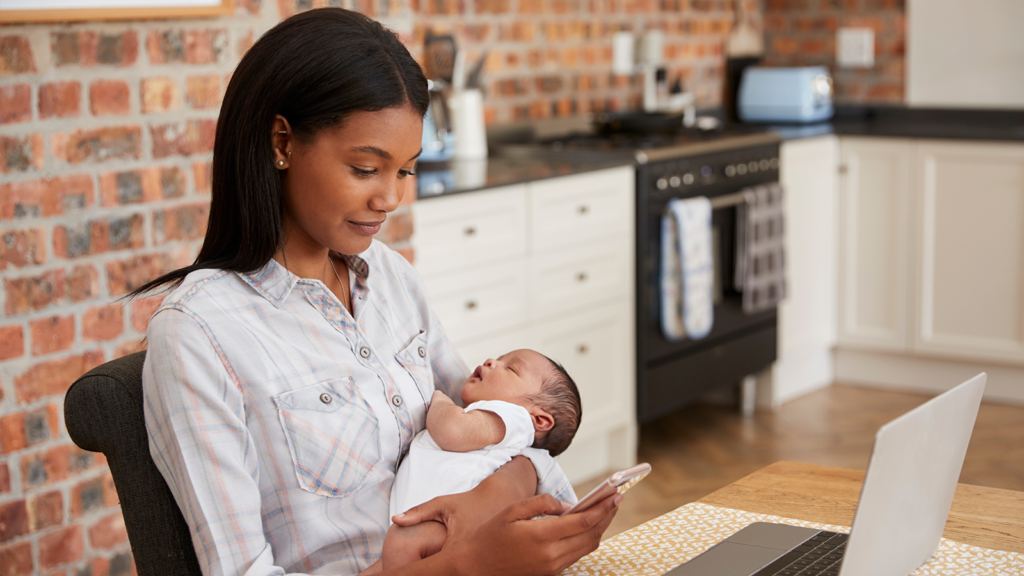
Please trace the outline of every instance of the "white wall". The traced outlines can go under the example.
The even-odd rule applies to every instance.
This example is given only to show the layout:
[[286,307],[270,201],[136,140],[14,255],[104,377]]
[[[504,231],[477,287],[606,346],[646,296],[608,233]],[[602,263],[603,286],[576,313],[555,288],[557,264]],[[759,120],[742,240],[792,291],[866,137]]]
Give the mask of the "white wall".
[[907,104],[913,107],[951,107],[1024,108],[1024,0],[907,0],[907,47],[906,94]]

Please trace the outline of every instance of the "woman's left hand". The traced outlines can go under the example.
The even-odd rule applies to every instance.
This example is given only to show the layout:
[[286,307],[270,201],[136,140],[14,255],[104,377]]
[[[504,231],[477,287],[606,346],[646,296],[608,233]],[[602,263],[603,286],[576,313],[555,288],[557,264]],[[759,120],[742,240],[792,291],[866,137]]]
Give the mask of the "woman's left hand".
[[431,520],[443,523],[449,532],[443,547],[449,546],[468,537],[489,519],[509,505],[532,496],[536,489],[536,475],[533,464],[526,457],[517,456],[469,492],[438,497],[393,517],[394,523],[400,526],[410,526]]

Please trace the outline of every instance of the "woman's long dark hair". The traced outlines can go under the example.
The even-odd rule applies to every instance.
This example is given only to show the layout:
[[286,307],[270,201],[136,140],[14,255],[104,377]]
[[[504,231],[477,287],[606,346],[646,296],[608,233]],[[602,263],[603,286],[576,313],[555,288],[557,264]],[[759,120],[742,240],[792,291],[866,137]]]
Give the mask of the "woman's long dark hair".
[[284,20],[263,35],[242,58],[232,76],[223,99],[216,130],[212,170],[212,194],[209,220],[204,242],[194,263],[159,277],[130,292],[130,298],[167,284],[177,285],[192,271],[211,268],[247,273],[265,265],[282,246],[284,194],[281,176],[274,164],[272,141],[275,114],[286,118],[298,141],[311,143],[320,131],[340,125],[351,112],[375,111],[409,104],[422,115],[426,113],[428,102],[427,83],[422,70],[395,35],[374,20],[355,12],[334,8],[324,8],[304,12]]

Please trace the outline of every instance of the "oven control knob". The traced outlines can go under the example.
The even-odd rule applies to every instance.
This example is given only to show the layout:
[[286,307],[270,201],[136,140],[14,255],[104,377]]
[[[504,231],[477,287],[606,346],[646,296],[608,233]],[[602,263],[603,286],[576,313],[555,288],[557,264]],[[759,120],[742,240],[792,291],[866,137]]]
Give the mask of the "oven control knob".
[[735,176],[736,174],[736,166],[731,164],[726,166],[724,170],[725,175],[730,178]]
[[768,170],[770,165],[769,160],[765,159],[763,159],[759,161],[758,165],[760,170],[764,171]]
[[754,173],[758,171],[758,163],[755,161],[751,161],[747,164],[747,168],[750,173]]
[[777,157],[774,157],[769,160],[769,165],[772,170],[778,170],[779,166],[779,161]]
[[685,185],[689,185],[693,184],[694,180],[694,177],[692,173],[686,173],[683,177],[683,182]]
[[675,175],[670,178],[669,183],[673,188],[677,188],[681,185],[681,180],[679,176]]
[[747,165],[743,163],[741,163],[736,166],[736,171],[738,175],[745,175],[747,172]]
[[659,190],[663,190],[667,189],[668,185],[668,180],[664,178],[659,178],[656,183],[656,185]]

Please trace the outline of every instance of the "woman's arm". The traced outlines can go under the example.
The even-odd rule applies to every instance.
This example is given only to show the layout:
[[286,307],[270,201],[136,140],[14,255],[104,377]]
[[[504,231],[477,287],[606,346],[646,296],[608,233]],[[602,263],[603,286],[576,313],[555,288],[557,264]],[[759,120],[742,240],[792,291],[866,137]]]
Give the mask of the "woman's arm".
[[426,425],[431,437],[442,450],[453,452],[468,452],[499,443],[504,439],[506,431],[503,419],[493,412],[482,410],[475,410],[468,412],[454,403],[449,397],[439,390],[435,390],[427,414]]

